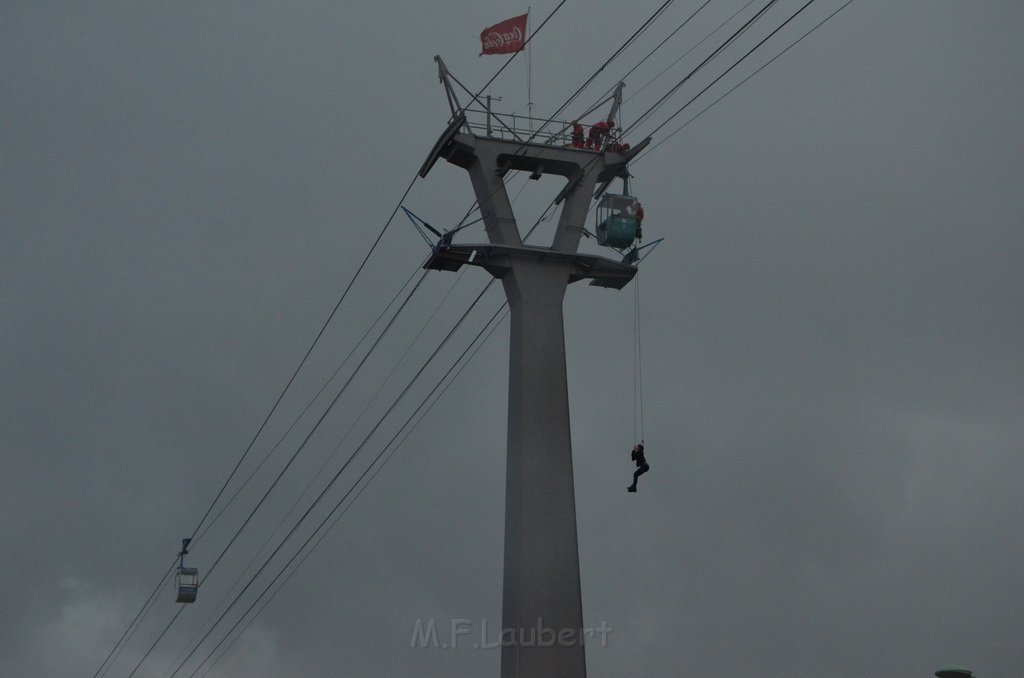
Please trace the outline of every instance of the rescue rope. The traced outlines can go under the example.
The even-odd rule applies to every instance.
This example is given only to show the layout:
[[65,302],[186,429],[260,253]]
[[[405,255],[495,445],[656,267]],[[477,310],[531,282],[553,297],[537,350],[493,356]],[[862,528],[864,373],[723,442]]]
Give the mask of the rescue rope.
[[641,324],[640,319],[640,295],[639,270],[634,277],[635,307],[634,320],[634,349],[633,353],[634,363],[634,441],[644,441],[643,372],[642,359]]

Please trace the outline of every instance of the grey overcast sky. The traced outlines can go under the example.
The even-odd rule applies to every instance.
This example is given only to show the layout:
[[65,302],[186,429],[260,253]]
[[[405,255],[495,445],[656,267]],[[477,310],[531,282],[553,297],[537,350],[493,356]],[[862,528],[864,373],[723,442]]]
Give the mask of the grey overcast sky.
[[[565,302],[585,622],[612,627],[606,644],[587,647],[590,676],[926,676],[946,661],[967,665],[984,678],[1021,676],[1024,617],[1024,264],[1024,4],[1004,0],[858,0],[690,125],[636,163],[634,190],[645,202],[645,235],[667,239],[643,264],[640,285],[646,441],[652,468],[635,496],[625,493],[633,434],[633,287],[618,293],[574,284]],[[0,518],[4,584],[0,593],[0,675],[89,676],[96,671],[205,511],[351,278],[449,116],[431,56],[440,52],[460,81],[479,88],[505,60],[479,56],[479,30],[527,8],[495,0],[420,2],[9,2],[0,7]],[[508,325],[502,325],[308,560],[211,670],[209,676],[497,676],[499,651],[472,647],[484,624],[500,624]],[[460,275],[432,273],[259,512],[142,666],[138,676],[169,676],[221,611],[221,603],[268,540],[268,552],[296,518],[284,519],[309,483],[319,492],[487,281],[475,268]],[[426,255],[425,246],[405,220],[396,219],[241,471],[251,472]],[[549,116],[661,2],[568,1],[537,37],[531,58],[536,114]],[[622,120],[629,124],[711,50],[721,33],[644,87],[746,1],[714,0],[628,80]],[[327,405],[321,397],[189,555],[204,574]],[[331,507],[502,301],[496,285],[326,498]],[[404,203],[432,223],[451,226],[473,202],[465,172],[441,162]],[[631,140],[654,128],[803,3],[781,0],[741,41],[686,85]],[[565,117],[577,116],[701,3],[679,0],[586,91]],[[684,121],[842,4],[820,0],[675,121]],[[168,584],[108,671],[127,676],[178,609]],[[474,635],[454,649],[411,647],[415,623],[434,619],[444,642],[453,619],[471,620]],[[490,89],[500,110],[526,112],[526,62],[519,57]],[[529,184],[516,205],[523,228],[533,222],[560,184],[547,178]],[[177,675],[189,675],[253,598],[248,594]],[[534,26],[558,3],[533,2]],[[466,242],[484,237],[478,225],[459,235]],[[351,365],[326,390],[335,394]]]

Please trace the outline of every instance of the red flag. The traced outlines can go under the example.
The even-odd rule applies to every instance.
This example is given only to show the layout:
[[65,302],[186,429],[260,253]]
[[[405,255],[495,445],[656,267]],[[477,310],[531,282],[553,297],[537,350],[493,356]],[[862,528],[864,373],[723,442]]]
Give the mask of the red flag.
[[481,32],[482,54],[498,54],[513,53],[523,50],[525,46],[528,14],[523,15],[508,19],[485,29]]

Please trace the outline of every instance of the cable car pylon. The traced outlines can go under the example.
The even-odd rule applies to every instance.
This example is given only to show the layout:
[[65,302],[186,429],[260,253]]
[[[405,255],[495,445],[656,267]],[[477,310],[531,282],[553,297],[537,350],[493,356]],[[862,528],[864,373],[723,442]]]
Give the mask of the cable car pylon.
[[[455,96],[444,62],[435,56],[452,112],[451,121],[424,163],[420,174],[425,177],[440,157],[468,172],[478,201],[489,243],[473,244],[438,243],[423,267],[454,272],[466,264],[483,267],[502,282],[511,311],[501,658],[501,678],[586,678],[584,640],[562,304],[568,283],[587,279],[598,285],[621,289],[635,276],[637,263],[577,252],[595,187],[624,175],[628,162],[650,142],[649,138],[628,151],[610,129],[603,145],[582,147],[563,131],[542,135],[517,129],[514,117],[495,128],[471,121]],[[554,201],[563,206],[551,245],[546,247],[523,244],[503,179],[511,171],[562,176],[567,182]],[[614,242],[622,247],[632,244],[632,239],[621,233]],[[568,123],[559,123],[564,131],[573,127]]]

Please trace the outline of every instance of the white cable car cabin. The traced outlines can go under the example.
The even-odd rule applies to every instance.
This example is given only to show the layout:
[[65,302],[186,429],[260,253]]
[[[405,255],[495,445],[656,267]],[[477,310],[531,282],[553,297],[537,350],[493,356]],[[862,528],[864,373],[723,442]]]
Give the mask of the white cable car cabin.
[[198,590],[198,569],[193,567],[188,567],[184,566],[184,556],[188,554],[188,547],[191,542],[191,538],[186,538],[182,540],[182,548],[178,555],[179,559],[179,565],[176,576],[177,596],[176,603],[195,603]]
[[640,229],[641,209],[639,201],[634,197],[628,195],[610,194],[606,193],[598,204],[596,212],[596,234],[599,245],[622,249],[630,246],[639,235]]
[[198,569],[191,567],[179,567],[176,578],[177,592],[176,603],[195,603],[198,590]]

